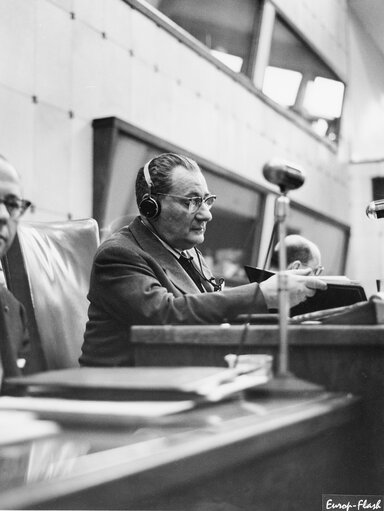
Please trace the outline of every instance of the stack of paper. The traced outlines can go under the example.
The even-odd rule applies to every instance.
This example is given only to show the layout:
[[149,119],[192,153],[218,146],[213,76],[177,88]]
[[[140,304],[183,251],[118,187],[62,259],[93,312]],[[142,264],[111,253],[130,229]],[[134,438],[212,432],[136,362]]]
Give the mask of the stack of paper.
[[22,389],[28,396],[64,397],[69,399],[104,400],[111,400],[170,401],[175,400],[218,401],[235,393],[253,386],[263,384],[268,380],[268,376],[252,370],[246,371],[216,367],[142,367],[120,368],[78,368],[44,372],[20,378],[7,378],[7,388],[19,393]]
[[[11,408],[6,407],[4,408],[0,408],[0,446],[2,446],[39,439],[58,434],[60,430],[59,426],[55,423],[50,421],[39,420],[35,414],[19,411],[15,411]],[[21,410],[17,406],[15,410]]]
[[0,410],[27,410],[37,412],[39,417],[63,421],[88,422],[115,424],[121,424],[139,421],[148,421],[156,417],[163,417],[190,410],[200,403],[215,402],[237,395],[243,390],[266,383],[270,376],[251,369],[245,370],[214,367],[136,367],[132,368],[81,368],[44,372],[20,378],[7,378],[7,388],[15,390],[18,395],[23,391],[24,397],[5,396],[0,398]]

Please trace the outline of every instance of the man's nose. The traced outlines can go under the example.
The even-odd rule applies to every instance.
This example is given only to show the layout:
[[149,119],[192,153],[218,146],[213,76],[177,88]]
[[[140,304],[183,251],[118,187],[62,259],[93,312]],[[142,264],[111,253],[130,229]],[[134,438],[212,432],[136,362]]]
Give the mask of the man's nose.
[[203,220],[208,222],[212,220],[212,216],[211,212],[209,208],[205,202],[203,202],[197,212],[196,215],[200,220]]
[[4,222],[7,221],[10,217],[8,210],[3,202],[0,201],[0,221]]

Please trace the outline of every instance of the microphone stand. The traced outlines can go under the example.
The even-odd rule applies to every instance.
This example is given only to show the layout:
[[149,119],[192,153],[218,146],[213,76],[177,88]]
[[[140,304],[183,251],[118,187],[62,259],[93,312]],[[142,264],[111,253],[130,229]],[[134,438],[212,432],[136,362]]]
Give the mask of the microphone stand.
[[280,184],[280,195],[277,196],[275,204],[275,223],[278,227],[279,251],[278,295],[279,301],[279,346],[278,367],[276,376],[263,387],[266,391],[287,393],[292,392],[314,392],[323,390],[322,386],[296,378],[289,370],[289,344],[288,340],[289,326],[289,305],[288,274],[286,273],[287,261],[285,241],[286,233],[286,221],[288,214],[290,203],[287,193],[284,186]]
[[278,294],[279,300],[279,326],[280,340],[279,349],[278,376],[283,377],[288,376],[288,328],[289,306],[288,283],[288,277],[286,273],[287,263],[286,249],[285,245],[286,231],[286,220],[288,213],[290,201],[286,194],[282,193],[276,198],[275,207],[275,221],[278,226],[279,252]]

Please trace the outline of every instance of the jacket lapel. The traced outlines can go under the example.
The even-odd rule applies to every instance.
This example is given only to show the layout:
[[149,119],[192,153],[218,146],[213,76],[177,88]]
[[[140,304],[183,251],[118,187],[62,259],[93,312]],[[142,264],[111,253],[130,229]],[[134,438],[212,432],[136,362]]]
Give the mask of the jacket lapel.
[[158,265],[160,265],[173,285],[177,287],[183,294],[193,294],[200,293],[200,291],[193,281],[180,265],[175,257],[170,251],[166,249],[153,233],[146,227],[144,226],[139,217],[138,217],[130,224],[129,228],[131,231],[139,246],[153,258]]

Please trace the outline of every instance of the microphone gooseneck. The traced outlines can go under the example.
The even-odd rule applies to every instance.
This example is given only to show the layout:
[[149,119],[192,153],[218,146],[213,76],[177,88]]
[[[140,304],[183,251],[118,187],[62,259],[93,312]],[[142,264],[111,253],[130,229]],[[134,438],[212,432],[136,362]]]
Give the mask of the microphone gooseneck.
[[284,161],[275,159],[265,164],[263,168],[263,174],[266,180],[273,184],[278,185],[282,193],[284,193],[290,190],[296,189],[302,186],[305,180],[304,172],[297,166],[291,163]]
[[373,201],[369,203],[366,209],[366,214],[368,218],[373,219],[377,219],[384,218],[384,199],[380,199],[380,200]]

